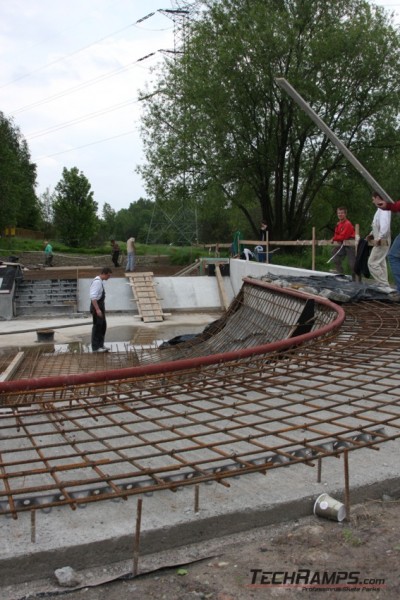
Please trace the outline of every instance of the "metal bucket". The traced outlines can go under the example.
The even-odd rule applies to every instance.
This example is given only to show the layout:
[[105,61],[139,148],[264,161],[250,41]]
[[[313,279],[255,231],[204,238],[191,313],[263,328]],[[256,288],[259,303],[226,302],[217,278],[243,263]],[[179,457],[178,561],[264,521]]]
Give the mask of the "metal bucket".
[[319,496],[315,502],[313,511],[315,515],[325,518],[341,522],[346,518],[346,509],[343,503],[333,498],[326,493],[324,493]]
[[40,342],[46,342],[53,341],[54,339],[54,330],[52,329],[41,329],[43,330],[38,330],[36,331],[37,335],[37,341]]

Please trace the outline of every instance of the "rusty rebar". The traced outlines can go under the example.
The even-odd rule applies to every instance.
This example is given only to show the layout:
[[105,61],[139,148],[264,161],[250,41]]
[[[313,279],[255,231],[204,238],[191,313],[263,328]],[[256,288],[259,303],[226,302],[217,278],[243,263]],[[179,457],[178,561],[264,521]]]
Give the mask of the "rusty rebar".
[[[374,302],[346,306],[346,319],[339,332],[294,348],[178,371],[156,373],[152,375],[45,389],[33,389],[6,394],[0,412],[0,514],[10,514],[15,518],[19,512],[65,505],[72,507],[113,498],[126,498],[133,495],[213,481],[227,485],[230,477],[299,464],[310,466],[329,456],[339,456],[363,448],[376,449],[381,443],[400,437],[400,392],[398,366],[400,355],[400,305]],[[25,367],[35,378],[46,374],[46,358],[44,354]],[[79,361],[66,355],[59,360],[62,372],[78,369]],[[111,360],[119,369],[131,356],[122,353]],[[56,353],[48,364],[51,374],[58,373]],[[91,354],[83,352],[84,368],[88,368]],[[242,330],[238,322],[236,334],[226,332],[231,340]]]

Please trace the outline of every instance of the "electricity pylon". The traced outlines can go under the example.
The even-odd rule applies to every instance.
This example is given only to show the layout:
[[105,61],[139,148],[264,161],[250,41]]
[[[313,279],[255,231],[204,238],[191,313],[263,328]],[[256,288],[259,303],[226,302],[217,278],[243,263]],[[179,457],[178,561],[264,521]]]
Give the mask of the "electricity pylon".
[[[172,239],[176,243],[183,245],[191,245],[198,242],[198,228],[196,203],[190,196],[187,186],[187,165],[190,161],[190,140],[186,140],[184,149],[185,157],[185,166],[181,175],[181,181],[182,199],[171,207],[156,200],[147,237],[147,243],[156,243],[163,240]],[[198,0],[191,1],[183,0],[171,0],[172,9],[159,9],[161,13],[172,20],[174,24],[174,49],[168,52],[176,57],[180,56],[185,52],[190,19],[194,18],[195,12],[199,4]]]

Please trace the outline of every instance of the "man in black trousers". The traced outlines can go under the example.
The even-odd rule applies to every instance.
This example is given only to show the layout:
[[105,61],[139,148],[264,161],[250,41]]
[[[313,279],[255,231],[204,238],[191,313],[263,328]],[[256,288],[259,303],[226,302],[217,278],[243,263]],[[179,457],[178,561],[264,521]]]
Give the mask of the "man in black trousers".
[[105,291],[103,282],[108,280],[110,278],[112,271],[110,267],[104,267],[101,272],[92,282],[90,288],[90,309],[93,319],[92,335],[91,339],[92,349],[93,352],[107,352],[110,350],[104,347],[104,341],[107,328],[105,306]]

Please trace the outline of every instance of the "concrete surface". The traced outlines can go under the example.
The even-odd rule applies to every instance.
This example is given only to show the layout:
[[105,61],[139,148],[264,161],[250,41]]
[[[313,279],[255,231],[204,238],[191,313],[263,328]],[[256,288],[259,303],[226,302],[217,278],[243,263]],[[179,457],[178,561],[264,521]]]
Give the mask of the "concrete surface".
[[[246,475],[227,480],[230,488],[214,482],[200,485],[199,513],[194,512],[194,487],[186,487],[175,492],[165,491],[143,497],[140,551],[143,555],[202,541],[312,514],[316,498],[324,491],[343,501],[344,474],[343,458],[327,458],[323,460],[321,483],[317,483],[317,467],[299,465],[275,469],[266,475],[258,474]],[[69,565],[77,571],[98,565],[107,565],[132,558],[138,495],[127,500],[101,502],[73,511],[67,507],[53,508],[49,514],[38,510],[35,517],[35,535],[33,541],[31,513],[21,513],[17,520],[1,517],[2,543],[0,547],[0,579],[3,585],[51,576],[55,569]],[[351,502],[357,503],[366,499],[379,498],[384,494],[400,497],[400,481],[398,469],[400,454],[400,441],[384,443],[378,452],[366,449],[350,453],[349,463]]]
[[[54,343],[60,345],[75,342],[89,343],[92,326],[92,318],[88,314],[75,317],[62,316],[64,317],[20,319],[0,323],[0,348],[9,348],[33,346],[41,346],[37,339],[37,330],[44,329],[54,329]],[[184,312],[173,313],[165,318],[164,322],[144,323],[134,314],[125,314],[107,313],[107,322],[106,345],[112,349],[113,343],[130,341],[138,328],[154,331],[157,335],[156,339],[166,340],[178,335],[191,332],[198,333],[208,324],[219,317],[221,313],[216,310],[197,312],[198,313]]]
[[[164,311],[175,310],[185,310],[198,311],[216,309],[221,309],[221,302],[216,277],[201,276],[193,277],[154,277],[154,283],[161,306]],[[137,308],[128,278],[121,277],[108,280],[104,285],[106,293],[106,305],[108,310],[117,311],[130,311],[137,312]],[[88,311],[88,302],[91,279],[78,279],[78,311]],[[233,300],[234,294],[229,277],[223,277],[224,285],[229,301]]]
[[[189,486],[175,492],[165,491],[143,496],[140,552],[148,554],[253,528],[312,514],[314,502],[321,492],[326,492],[343,501],[344,477],[343,458],[324,458],[322,466],[322,481],[318,484],[316,462],[313,466],[299,465],[274,469],[266,475],[254,474],[228,479],[229,488],[215,482],[201,484],[199,488],[199,513],[194,511],[194,488]],[[88,567],[111,564],[132,558],[138,495],[125,500],[95,503],[73,511],[67,507],[53,508],[50,512],[36,511],[34,517],[28,512],[19,514],[17,521],[7,517],[1,517],[0,580],[3,586],[23,581],[31,581],[52,575],[55,569],[69,565],[78,571]],[[380,445],[379,452],[367,449],[350,452],[349,459],[351,502],[355,503],[370,498],[378,498],[385,494],[400,498],[400,439]],[[37,345],[36,329],[55,328],[55,342],[61,344],[89,338],[91,327],[90,318],[68,318],[17,320],[1,323],[0,347]],[[199,313],[174,313],[162,324],[144,324],[132,315],[108,315],[107,344],[112,344],[113,330],[122,333],[120,328],[135,327],[156,327],[162,338],[171,326],[181,332],[184,326],[203,327],[217,317],[214,311]],[[191,303],[198,307],[206,300],[210,281],[215,286],[216,278],[183,278],[173,285],[168,281],[161,289],[166,309],[169,303],[176,306],[185,295],[186,288],[191,290]],[[260,275],[268,270],[265,265],[235,260],[231,262],[232,290],[237,293],[244,275]],[[107,306],[116,303],[122,290],[131,292],[122,279],[112,292],[107,287]],[[188,283],[187,279],[205,280],[202,288]],[[270,265],[270,272],[284,274],[286,269]],[[87,298],[87,281],[81,288],[81,298]]]
[[258,278],[267,273],[284,277],[288,276],[309,277],[310,275],[317,276],[334,276],[333,274],[325,272],[307,270],[302,268],[288,267],[280,265],[260,263],[253,261],[249,261],[238,259],[230,259],[230,279],[234,294],[237,295],[242,285],[242,279],[249,276]]

